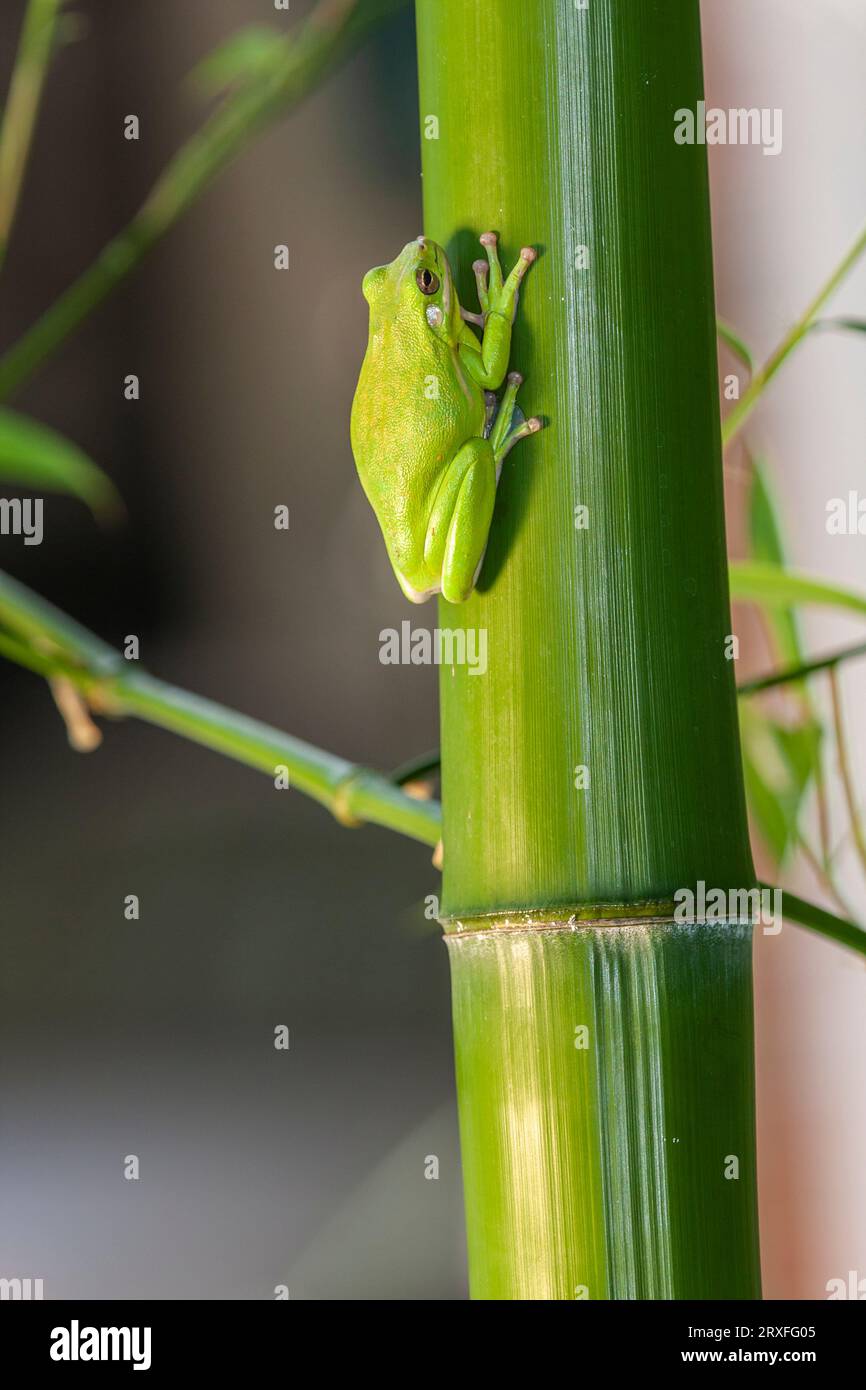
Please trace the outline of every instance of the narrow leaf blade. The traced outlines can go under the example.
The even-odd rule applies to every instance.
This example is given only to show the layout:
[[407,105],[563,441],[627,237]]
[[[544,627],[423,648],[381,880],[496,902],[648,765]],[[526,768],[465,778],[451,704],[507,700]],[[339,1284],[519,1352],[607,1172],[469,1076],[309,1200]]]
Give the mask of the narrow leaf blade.
[[813,331],[818,330],[828,330],[845,331],[866,334],[866,320],[843,317],[818,320],[812,326]]
[[123,510],[119,494],[108,476],[74,444],[53,430],[16,412],[0,407],[0,480],[37,489],[63,492],[75,496],[85,503],[96,516],[102,519],[116,518]]
[[754,372],[754,360],[751,352],[737,331],[724,320],[717,318],[716,324],[718,336],[734,354],[747,367],[750,372]]
[[[783,566],[786,560],[777,510],[762,461],[756,459],[753,463],[752,482],[749,499],[748,521],[751,556],[753,560]],[[802,664],[803,657],[796,615],[790,610],[781,608],[766,614],[771,636],[781,665],[791,666]]]
[[777,864],[781,864],[798,843],[798,827],[806,793],[819,761],[822,733],[819,725],[811,718],[794,727],[783,726],[756,708],[740,708],[743,761],[749,807],[757,829]]
[[231,87],[255,81],[271,72],[285,60],[287,48],[285,36],[267,26],[254,24],[239,30],[202,59],[191,74],[193,83],[206,95],[215,96]]
[[730,577],[731,597],[736,600],[751,602],[775,609],[801,604],[812,604],[837,608],[866,615],[866,596],[854,592],[829,582],[786,569],[780,566],[756,561],[741,561],[730,564]]

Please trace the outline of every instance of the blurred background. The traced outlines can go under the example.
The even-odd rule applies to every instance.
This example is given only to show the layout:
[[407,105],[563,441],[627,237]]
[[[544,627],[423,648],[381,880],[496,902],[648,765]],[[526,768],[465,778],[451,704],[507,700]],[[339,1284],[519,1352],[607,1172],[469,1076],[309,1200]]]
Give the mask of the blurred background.
[[[767,158],[756,148],[718,146],[709,151],[718,313],[737,325],[761,363],[816,294],[866,219],[866,5],[856,0],[703,0],[702,9],[707,97],[712,106],[783,109],[783,153]],[[862,960],[788,925],[778,937],[756,936],[756,996],[759,1188],[764,1286],[766,1297],[825,1298],[829,1279],[866,1278],[866,1192],[860,1179],[866,1163],[866,976]],[[754,456],[763,458],[781,513],[789,565],[863,592],[866,587],[866,541],[861,535],[830,536],[826,529],[828,499],[866,493],[866,337],[821,332],[810,336],[779,374],[744,432]],[[841,687],[851,766],[862,803],[866,800],[866,661],[842,667]],[[833,751],[827,759],[832,820],[841,841],[837,880],[859,922],[866,920],[863,879],[850,838],[841,838],[846,819]],[[803,609],[804,649],[821,654],[863,639],[863,624],[829,610]],[[742,446],[729,450],[727,476],[729,544],[741,555],[747,474]],[[761,631],[744,611],[736,611],[735,628],[743,637],[738,675],[765,672],[772,663]],[[825,314],[866,318],[866,265],[860,264],[829,303]],[[784,882],[793,890],[832,906],[802,862],[784,870]],[[826,682],[810,682],[826,729],[832,727]],[[757,843],[758,872],[775,873]],[[737,370],[724,353],[725,371]]]
[[[268,1298],[284,1282],[293,1297],[455,1297],[465,1292],[446,951],[422,904],[440,885],[428,849],[371,827],[349,833],[311,802],[215,755],[134,722],[108,725],[98,754],[74,755],[44,684],[2,663],[2,967],[0,971],[0,1275],[44,1277],[46,1297]],[[284,122],[256,142],[15,402],[75,440],[114,476],[131,513],[126,529],[102,534],[80,503],[49,495],[42,547],[0,540],[7,568],[114,643],[135,632],[148,669],[363,763],[389,768],[439,741],[435,670],[379,665],[379,631],[407,616],[350,456],[347,419],[368,328],[359,280],[421,229],[414,33],[409,10]],[[294,3],[288,16],[254,0],[129,0],[122,5],[76,3],[87,28],[59,57],[48,83],[5,279],[1,341],[10,343],[133,214],[157,173],[210,107],[186,79],[203,55],[245,23],[295,24],[306,7]],[[0,50],[9,69],[24,5],[7,3],[0,14]],[[291,271],[274,270],[274,245],[290,246]],[[123,1179],[124,1155],[140,1156],[140,1181]],[[127,113],[141,117],[138,143],[122,138]],[[140,895],[140,921],[124,920],[123,898]],[[275,505],[290,507],[290,532],[274,531]],[[124,400],[126,374],[140,375],[141,400]],[[274,1051],[274,1027],[291,1028],[290,1051]],[[426,1155],[439,1156],[439,1181],[424,1179]]]
[[[134,722],[106,725],[104,746],[90,757],[73,754],[44,684],[4,663],[0,668],[2,918],[0,933],[0,1276],[43,1278],[46,1297],[271,1298],[282,1283],[294,1298],[461,1298],[466,1295],[446,954],[422,902],[440,886],[427,849],[372,828],[348,833],[312,803],[210,753]],[[367,331],[360,276],[421,230],[414,33],[408,10],[285,121],[255,142],[15,401],[74,440],[113,475],[130,510],[126,528],[100,532],[80,503],[49,495],[42,547],[2,538],[2,565],[115,644],[136,633],[148,669],[360,762],[387,768],[437,743],[436,672],[379,665],[379,631],[408,616],[350,459],[347,418]],[[772,160],[752,148],[711,150],[719,308],[763,358],[833,266],[863,218],[865,13],[853,0],[704,0],[709,104],[784,107],[784,153]],[[76,0],[82,35],[60,53],[48,82],[0,301],[2,345],[10,344],[133,215],[153,180],[207,108],[187,76],[204,54],[243,24],[292,24],[310,7],[298,0],[286,16],[264,0]],[[864,973],[861,963],[790,928],[758,944],[758,1046],[762,1227],[767,1296],[823,1298],[827,1279],[866,1269]],[[864,345],[822,335],[780,376],[757,421],[798,565],[864,587],[863,540],[826,537],[824,504],[864,479]],[[859,772],[866,762],[863,665],[844,684]],[[10,1],[0,11],[0,52],[6,84],[24,6]],[[807,628],[810,650],[823,651],[850,634],[828,619]],[[864,273],[848,281],[836,303],[852,314],[866,309]],[[729,495],[732,546],[741,540],[742,493],[734,460]],[[766,667],[758,633],[740,666]],[[274,245],[290,247],[291,271],[274,271]],[[273,530],[275,505],[290,507],[289,533]],[[140,921],[124,920],[124,896],[140,896]],[[123,399],[127,374],[140,376],[141,400]],[[126,115],[140,116],[141,139],[122,138]],[[290,1028],[290,1050],[274,1050],[274,1027]],[[140,1180],[123,1178],[128,1154],[139,1156]],[[427,1156],[438,1156],[439,1180],[425,1179]]]

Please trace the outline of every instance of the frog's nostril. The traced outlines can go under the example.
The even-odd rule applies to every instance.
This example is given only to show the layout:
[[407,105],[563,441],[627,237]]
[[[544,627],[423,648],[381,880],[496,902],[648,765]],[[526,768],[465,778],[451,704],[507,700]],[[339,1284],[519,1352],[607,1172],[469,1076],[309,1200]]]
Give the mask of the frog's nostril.
[[422,236],[417,237],[417,243],[422,250],[426,250],[426,239]]

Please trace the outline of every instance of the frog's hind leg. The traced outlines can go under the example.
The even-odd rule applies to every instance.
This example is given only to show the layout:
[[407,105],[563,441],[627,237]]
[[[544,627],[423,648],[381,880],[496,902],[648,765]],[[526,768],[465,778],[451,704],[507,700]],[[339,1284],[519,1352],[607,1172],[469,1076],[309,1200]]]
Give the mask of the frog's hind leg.
[[542,429],[542,423],[538,417],[525,418],[516,403],[517,392],[524,379],[519,372],[510,372],[507,378],[507,384],[490,435],[490,440],[495,456],[497,481],[505,457],[519,440]]
[[452,462],[434,502],[426,538],[424,557],[426,567],[441,576],[441,593],[451,603],[462,603],[471,593],[484,556],[494,507],[497,477],[494,453],[490,439],[472,437],[460,450]]

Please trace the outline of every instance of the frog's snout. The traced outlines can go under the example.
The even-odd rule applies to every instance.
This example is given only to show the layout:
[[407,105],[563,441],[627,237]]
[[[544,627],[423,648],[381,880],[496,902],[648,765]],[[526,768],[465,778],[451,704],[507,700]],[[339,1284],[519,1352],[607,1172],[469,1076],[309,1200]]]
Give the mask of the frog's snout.
[[415,263],[420,255],[424,257],[431,257],[435,262],[436,256],[436,243],[424,235],[419,235],[408,243],[401,252],[401,257],[407,261]]

